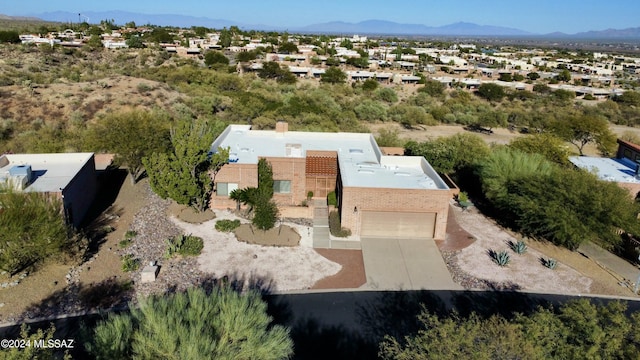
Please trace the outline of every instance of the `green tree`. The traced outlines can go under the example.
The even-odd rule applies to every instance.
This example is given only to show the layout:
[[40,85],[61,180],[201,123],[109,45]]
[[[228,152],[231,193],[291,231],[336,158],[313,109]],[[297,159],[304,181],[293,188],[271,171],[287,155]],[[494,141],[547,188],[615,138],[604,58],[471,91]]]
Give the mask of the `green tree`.
[[0,190],[0,229],[0,269],[12,275],[49,257],[63,252],[69,240],[69,231],[64,221],[61,202],[39,193],[15,191],[9,187],[3,186]]
[[144,172],[143,159],[155,152],[163,152],[169,146],[169,137],[168,120],[159,114],[141,111],[133,111],[113,114],[107,116],[92,127],[87,135],[88,147],[97,152],[110,152],[116,155],[114,161],[117,165],[127,166],[132,182],[137,182]]
[[0,31],[0,43],[20,43],[19,33],[16,31],[10,30],[6,30],[8,31]]
[[144,43],[140,37],[138,36],[131,36],[130,38],[125,41],[126,45],[130,48],[143,48],[145,47]]
[[84,346],[98,359],[174,359],[178,360],[215,359],[286,359],[293,354],[293,344],[289,336],[289,330],[283,326],[272,324],[272,319],[267,313],[267,305],[261,298],[260,294],[254,290],[243,293],[236,292],[228,285],[212,289],[210,294],[199,288],[190,288],[186,292],[143,299],[138,306],[131,306],[130,313],[110,315],[106,320],[99,322],[93,331],[92,340]]
[[367,121],[371,122],[376,121],[384,121],[386,118],[386,109],[383,104],[377,101],[366,99],[361,102],[361,103],[354,107],[354,111],[358,119]]
[[211,67],[216,64],[228,65],[229,64],[229,60],[222,52],[218,51],[209,51],[205,53],[205,60],[204,58],[205,64],[209,67]]
[[205,120],[199,119],[194,121],[186,118],[179,120],[171,132],[171,149],[170,153],[158,152],[146,157],[143,161],[150,179],[150,184],[153,190],[163,198],[171,198],[180,204],[189,205],[200,211],[205,211],[212,191],[212,178],[228,160],[229,154],[227,149],[219,149],[215,154],[209,154],[210,147],[214,140],[223,131],[224,124],[220,122],[211,123]]
[[377,99],[384,101],[388,103],[394,103],[398,101],[398,97],[396,92],[391,88],[384,87],[386,88],[381,88],[377,90],[375,94]]
[[230,199],[249,206],[249,212],[254,211],[254,216],[251,222],[259,229],[265,231],[274,227],[278,216],[278,207],[272,199],[274,191],[274,184],[272,167],[266,159],[262,158],[258,161],[257,169],[258,175],[258,188],[251,187],[247,188],[234,190],[230,195]]
[[582,299],[568,302],[557,309],[540,307],[529,315],[519,314],[509,318],[497,315],[484,318],[474,313],[464,317],[456,313],[439,317],[424,309],[418,316],[421,327],[420,331],[401,339],[387,335],[379,348],[379,356],[384,359],[412,360],[441,359],[445,360],[468,359],[637,359],[637,345],[634,338],[636,334],[634,321],[640,317],[638,311],[630,316],[624,315],[627,308],[624,303],[613,301],[605,305],[591,303],[588,299]]
[[100,35],[92,35],[88,41],[86,43],[84,47],[90,51],[98,51],[103,49],[104,47]]
[[295,54],[299,52],[298,48],[294,43],[290,42],[283,42],[282,44],[278,46],[278,53],[283,54]]
[[616,143],[616,138],[609,128],[609,124],[607,120],[603,118],[591,115],[579,115],[575,116],[571,116],[565,119],[558,119],[551,123],[550,130],[556,135],[562,139],[570,143],[576,147],[580,155],[583,155],[584,146],[590,143],[596,144],[601,153],[606,155],[613,153]]
[[371,92],[375,90],[379,87],[379,83],[377,80],[373,79],[366,79],[362,84],[362,88],[364,91]]
[[424,86],[418,89],[419,92],[423,92],[431,96],[436,97],[442,97],[446,88],[446,85],[438,81],[428,79],[427,81],[426,79]]
[[557,75],[556,79],[559,81],[567,82],[571,81],[572,77],[570,72],[566,69],[564,69]]
[[149,41],[157,43],[172,43],[174,39],[174,35],[171,34],[167,29],[159,27],[156,27],[150,32],[145,35],[145,36]]
[[613,97],[613,100],[617,102],[622,104],[636,106],[640,106],[640,92],[633,91],[629,90],[628,90],[617,96]]
[[[29,359],[48,360],[61,359],[49,348],[36,346],[33,344],[43,342],[47,345],[49,341],[55,340],[54,335],[56,330],[53,324],[45,330],[39,328],[36,332],[31,332],[29,326],[23,323],[20,328],[20,334],[17,338],[28,342],[30,345],[23,348],[19,347],[12,347],[8,349],[3,349],[3,351],[0,355],[0,360],[14,360]],[[66,350],[62,358],[63,360],[70,360],[71,357]]]
[[362,69],[368,68],[369,66],[369,58],[367,57],[349,57],[346,62],[348,64],[355,67]]
[[569,165],[568,155],[569,155],[564,141],[553,134],[541,133],[542,134],[537,134],[519,137],[514,139],[509,143],[509,147],[523,152],[532,154],[535,153],[542,155],[549,161],[562,165]]
[[540,77],[539,73],[535,72],[529,72],[526,76],[528,79],[534,81],[540,78]]
[[345,83],[347,78],[347,74],[340,69],[336,67],[329,67],[321,76],[321,82],[325,83],[334,84],[340,84]]
[[231,46],[232,36],[231,32],[228,29],[224,28],[224,29],[220,31],[220,34],[218,44],[223,48],[227,48]]
[[513,81],[513,77],[511,73],[500,73],[499,78],[500,81],[511,82]]
[[420,143],[413,141],[409,141],[405,146],[405,154],[415,156],[423,156],[434,168],[437,172],[449,174],[471,165],[483,159],[489,155],[490,150],[487,144],[478,136],[474,134],[464,133],[460,133],[450,137],[443,137],[433,140]]
[[239,62],[248,62],[256,59],[258,54],[257,55],[257,51],[252,50],[250,51],[245,51],[239,52],[236,56],[236,61]]
[[503,99],[505,95],[504,88],[499,85],[492,83],[484,83],[479,86],[477,94],[482,97],[488,100],[497,102]]
[[280,83],[291,84],[296,82],[296,76],[287,69],[283,69],[277,62],[273,62],[265,62],[262,64],[263,66],[258,72],[258,76],[262,78],[269,79],[273,79]]

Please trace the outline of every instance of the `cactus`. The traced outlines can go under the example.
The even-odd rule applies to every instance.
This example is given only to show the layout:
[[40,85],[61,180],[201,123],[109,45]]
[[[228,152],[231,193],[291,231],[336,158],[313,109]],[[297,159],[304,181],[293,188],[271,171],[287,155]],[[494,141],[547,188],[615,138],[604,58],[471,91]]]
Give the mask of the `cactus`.
[[502,267],[503,267],[508,265],[510,261],[510,256],[507,251],[496,252],[496,251],[489,249],[488,253],[492,260],[498,265]]
[[509,241],[509,245],[510,247],[515,253],[520,254],[524,254],[527,250],[528,248],[526,244],[522,241],[515,242]]

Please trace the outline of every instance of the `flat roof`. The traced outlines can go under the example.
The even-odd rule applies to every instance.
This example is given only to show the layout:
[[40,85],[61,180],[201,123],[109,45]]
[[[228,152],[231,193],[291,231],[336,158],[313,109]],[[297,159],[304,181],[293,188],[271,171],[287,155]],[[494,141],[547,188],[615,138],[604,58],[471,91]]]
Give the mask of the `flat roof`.
[[70,182],[88,161],[93,157],[93,153],[55,153],[53,154],[7,154],[0,156],[0,181],[5,182],[9,177],[9,170],[15,166],[20,165],[30,165],[32,170],[34,180],[22,191],[39,192],[60,192],[61,189],[65,189]]
[[640,179],[635,177],[635,166],[634,162],[628,159],[618,159],[578,156],[574,156],[569,158],[572,163],[578,167],[592,172],[598,176],[601,180],[624,183],[640,183]]
[[271,130],[251,130],[251,125],[229,125],[225,130],[212,144],[211,151],[216,152],[219,147],[230,148],[230,162],[241,164],[257,164],[259,157],[304,158],[307,151],[336,151],[338,155],[338,163],[341,173],[343,186],[352,187],[369,187],[411,189],[449,189],[444,182],[423,157],[395,156],[383,156],[372,134],[360,133],[331,133],[290,131],[278,132]]

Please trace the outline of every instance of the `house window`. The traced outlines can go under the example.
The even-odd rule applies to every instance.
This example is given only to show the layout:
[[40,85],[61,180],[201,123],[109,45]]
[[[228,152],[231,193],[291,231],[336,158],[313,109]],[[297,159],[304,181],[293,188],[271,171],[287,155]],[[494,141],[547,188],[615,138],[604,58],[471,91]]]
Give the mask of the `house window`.
[[238,184],[236,183],[224,183],[221,182],[217,183],[217,196],[229,196],[230,193],[234,190],[238,189]]
[[630,159],[632,159],[632,154],[630,150],[628,149],[624,149],[623,153],[623,157]]
[[290,193],[291,191],[291,181],[289,180],[274,180],[274,193]]

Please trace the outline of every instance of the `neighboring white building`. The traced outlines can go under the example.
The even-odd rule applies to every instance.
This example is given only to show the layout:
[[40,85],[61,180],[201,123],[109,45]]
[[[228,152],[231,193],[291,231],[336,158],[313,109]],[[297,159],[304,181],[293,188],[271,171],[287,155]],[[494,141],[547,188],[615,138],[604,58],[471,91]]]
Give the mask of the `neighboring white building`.
[[81,224],[89,209],[96,194],[97,186],[95,160],[93,153],[55,153],[53,154],[7,154],[0,156],[0,183],[4,183],[19,191],[44,193],[62,201],[65,218],[68,223],[77,227]]

